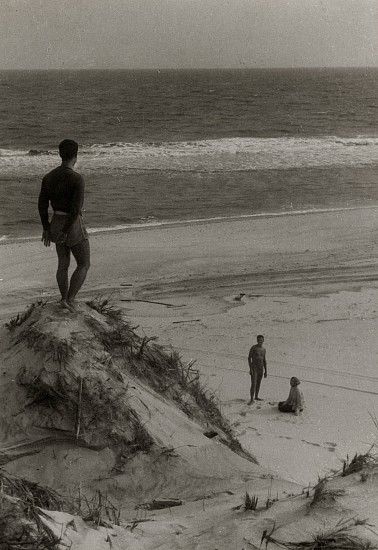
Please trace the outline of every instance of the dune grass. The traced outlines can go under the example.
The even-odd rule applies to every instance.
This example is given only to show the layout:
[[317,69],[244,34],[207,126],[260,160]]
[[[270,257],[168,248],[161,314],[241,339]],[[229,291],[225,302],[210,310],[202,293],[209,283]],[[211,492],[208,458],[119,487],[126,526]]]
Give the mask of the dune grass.
[[320,478],[317,484],[314,488],[314,492],[312,500],[309,506],[314,506],[320,503],[328,501],[335,501],[339,497],[344,495],[345,491],[342,489],[335,489],[329,487],[329,478],[325,477]]
[[63,497],[53,490],[21,477],[10,475],[0,468],[0,550],[57,550],[61,548],[60,541],[43,521],[43,517],[50,518],[43,510],[61,511],[80,516],[87,523],[96,528],[101,527],[112,528],[113,525],[120,525],[120,508],[112,503],[106,494],[98,491],[90,499],[80,492],[74,497]]
[[43,353],[46,358],[50,357],[55,361],[59,362],[60,365],[67,363],[74,356],[75,348],[73,344],[70,340],[58,338],[53,334],[41,331],[38,328],[31,324],[23,329],[19,335],[19,339],[25,342],[27,346],[35,352]]
[[35,309],[37,307],[43,307],[45,306],[47,302],[42,300],[31,304],[26,309],[23,313],[18,313],[16,317],[12,319],[7,323],[5,323],[6,328],[11,331],[13,331],[16,327],[20,326],[28,319]]
[[341,475],[343,477],[359,472],[364,468],[370,464],[374,463],[376,461],[376,457],[373,456],[369,450],[367,453],[363,454],[356,453],[354,457],[350,461],[348,455],[346,460],[343,462],[343,466]]
[[376,550],[378,547],[369,541],[362,538],[354,533],[355,527],[362,526],[368,529],[370,527],[366,520],[362,520],[357,518],[344,519],[337,522],[335,526],[331,528],[317,533],[309,540],[300,541],[296,542],[292,541],[285,541],[272,536],[276,529],[275,524],[270,533],[264,531],[261,541],[261,546],[264,542],[267,549],[270,542],[277,546],[275,547],[284,548],[291,550]]
[[246,491],[244,499],[244,510],[247,511],[249,510],[256,511],[257,506],[258,502],[258,498],[256,495],[250,496],[250,494]]
[[55,550],[59,548],[59,541],[54,534],[45,524],[41,518],[44,514],[41,508],[48,510],[63,510],[67,512],[73,512],[73,504],[68,500],[62,497],[58,493],[51,489],[17,476],[11,475],[0,468],[0,548],[6,550]]

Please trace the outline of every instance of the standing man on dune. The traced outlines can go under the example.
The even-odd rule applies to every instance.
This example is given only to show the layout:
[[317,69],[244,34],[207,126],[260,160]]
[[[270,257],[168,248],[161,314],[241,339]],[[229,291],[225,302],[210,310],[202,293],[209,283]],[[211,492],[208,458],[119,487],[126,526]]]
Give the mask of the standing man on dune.
[[[61,304],[63,308],[74,311],[74,302],[77,294],[84,282],[90,265],[90,250],[87,231],[82,220],[81,211],[84,199],[84,181],[81,175],[73,170],[77,160],[78,145],[74,140],[66,139],[59,144],[59,154],[62,160],[61,165],[44,176],[39,196],[38,207],[41,220],[43,227],[42,240],[45,246],[50,246],[51,241],[55,243],[58,260],[58,266],[56,277],[61,296]],[[68,271],[70,263],[71,251],[76,261],[77,266],[69,282]],[[49,202],[53,210],[53,215],[50,223],[48,211]]]
[[251,379],[250,398],[248,405],[253,404],[255,400],[259,401],[263,400],[259,396],[260,387],[263,375],[266,379],[267,375],[266,350],[263,346],[264,340],[264,335],[257,335],[257,344],[251,347],[248,358]]

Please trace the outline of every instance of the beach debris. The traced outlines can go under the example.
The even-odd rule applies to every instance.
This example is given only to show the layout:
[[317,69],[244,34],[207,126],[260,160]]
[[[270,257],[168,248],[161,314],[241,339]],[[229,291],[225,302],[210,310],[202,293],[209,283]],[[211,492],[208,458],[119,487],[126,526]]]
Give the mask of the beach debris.
[[211,492],[210,494],[206,494],[198,497],[193,500],[198,501],[205,499],[208,500],[213,499],[220,496],[224,495],[229,496],[235,495],[235,493],[229,490],[221,490],[223,491]]
[[192,319],[188,320],[184,320],[174,321],[171,323],[175,324],[188,323],[195,322],[199,322],[202,320],[200,319]]
[[158,305],[162,305],[168,308],[179,308],[186,307],[186,304],[179,304],[179,305],[162,302],[150,300],[142,299],[124,299],[124,298],[119,300],[119,301],[124,302],[138,302],[154,304]]
[[241,301],[241,300],[245,295],[245,293],[241,293],[235,297],[234,300],[237,301]]
[[79,388],[78,404],[77,409],[76,428],[76,439],[78,440],[80,432],[81,409],[82,401],[82,397],[83,381],[80,377]]
[[204,436],[205,436],[210,439],[211,439],[219,435],[218,431],[212,430],[211,429],[204,432]]
[[320,319],[315,322],[318,323],[329,322],[338,321],[348,321],[351,319],[349,318],[331,318],[329,319]]
[[183,505],[183,502],[181,499],[173,498],[159,498],[145,503],[139,504],[136,508],[140,509],[153,510],[157,510],[174,507]]

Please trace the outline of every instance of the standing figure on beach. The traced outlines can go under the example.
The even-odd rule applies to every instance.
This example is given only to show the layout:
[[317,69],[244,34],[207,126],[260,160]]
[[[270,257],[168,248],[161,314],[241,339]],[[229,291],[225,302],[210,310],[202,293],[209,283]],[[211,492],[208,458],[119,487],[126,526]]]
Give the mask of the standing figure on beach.
[[267,375],[266,350],[263,346],[264,340],[264,335],[257,335],[257,344],[252,346],[249,353],[248,360],[250,372],[251,379],[250,398],[248,405],[253,404],[255,400],[259,401],[263,400],[259,396],[260,387],[263,375],[266,379]]
[[304,401],[302,392],[299,390],[298,385],[301,383],[297,377],[292,377],[290,380],[290,390],[288,398],[284,401],[278,403],[278,409],[282,412],[289,413],[293,413],[298,416],[303,410],[304,406]]
[[[65,139],[59,145],[59,153],[62,160],[61,165],[44,176],[38,202],[39,213],[43,227],[42,240],[45,246],[50,246],[50,242],[55,242],[58,259],[58,266],[56,277],[61,296],[61,306],[74,312],[74,301],[78,292],[84,283],[90,264],[90,250],[87,232],[82,219],[81,211],[84,199],[84,181],[81,175],[73,170],[77,160],[78,145],[74,140]],[[71,251],[76,261],[77,266],[69,282],[68,273]],[[53,210],[53,215],[50,223],[48,211],[49,202]]]

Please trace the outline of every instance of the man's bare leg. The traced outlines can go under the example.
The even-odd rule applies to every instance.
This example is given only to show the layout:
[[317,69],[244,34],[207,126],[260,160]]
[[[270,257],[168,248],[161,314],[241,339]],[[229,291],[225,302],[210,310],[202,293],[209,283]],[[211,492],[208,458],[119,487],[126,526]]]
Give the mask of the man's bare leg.
[[77,294],[85,281],[90,265],[90,249],[88,240],[86,239],[71,248],[72,253],[77,263],[77,267],[72,275],[69,286],[66,300],[69,307],[74,309],[74,302]]
[[248,403],[248,405],[252,405],[254,403],[255,387],[256,381],[256,377],[254,372],[251,372],[251,379],[250,396],[250,400]]
[[257,373],[256,378],[256,383],[255,396],[255,400],[258,401],[262,401],[264,400],[258,397],[260,389],[262,379],[263,375],[262,373]]
[[70,249],[66,245],[62,244],[56,244],[56,250],[58,257],[58,268],[56,274],[56,278],[61,296],[61,302],[60,300],[61,307],[66,309],[70,309],[67,303],[67,298],[69,285],[68,280],[68,271],[70,263]]

